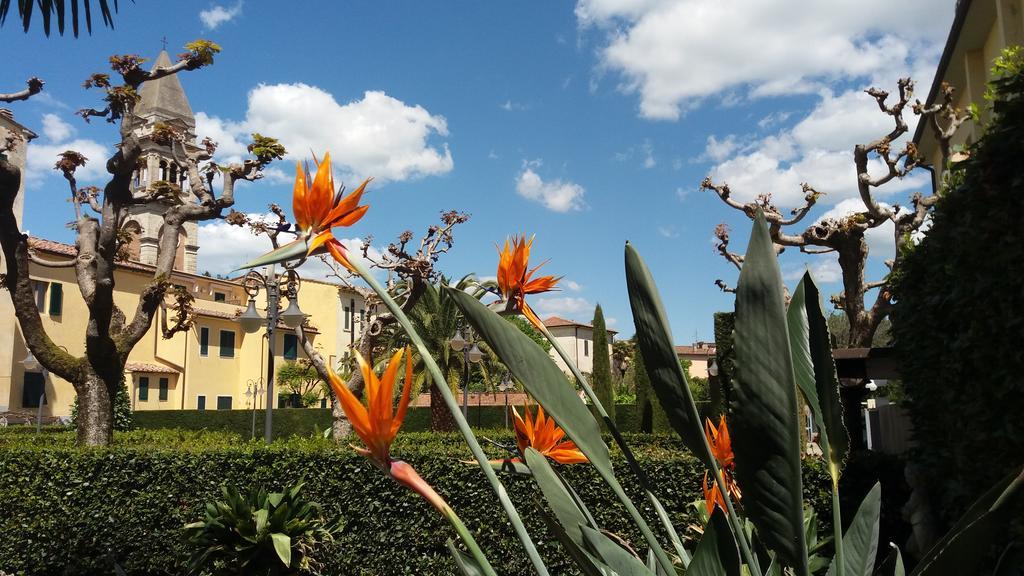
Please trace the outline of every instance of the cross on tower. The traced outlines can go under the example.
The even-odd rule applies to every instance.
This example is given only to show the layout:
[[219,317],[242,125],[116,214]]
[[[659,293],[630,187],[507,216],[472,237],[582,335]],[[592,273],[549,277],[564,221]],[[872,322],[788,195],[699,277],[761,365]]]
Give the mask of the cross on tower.
[[167,43],[167,41],[166,36],[163,36],[162,39],[163,50],[166,51]]

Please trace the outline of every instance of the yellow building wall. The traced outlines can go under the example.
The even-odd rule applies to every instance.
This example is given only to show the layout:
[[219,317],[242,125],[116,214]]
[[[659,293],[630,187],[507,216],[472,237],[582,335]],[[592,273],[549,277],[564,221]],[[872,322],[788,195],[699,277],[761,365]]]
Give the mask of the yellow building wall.
[[[177,272],[171,282],[186,287],[195,298],[196,317],[191,328],[168,339],[162,337],[159,315],[149,331],[130,353],[128,362],[155,365],[175,373],[147,372],[128,372],[126,376],[132,407],[137,410],[196,409],[200,395],[206,398],[205,409],[216,410],[219,398],[231,398],[231,409],[246,408],[252,400],[244,394],[251,384],[265,382],[267,361],[265,329],[247,335],[234,317],[242,311],[247,298],[241,286],[232,282]],[[299,299],[300,308],[310,316],[310,324],[316,329],[306,333],[326,360],[336,365],[360,333],[363,324],[353,321],[365,307],[361,296],[356,291],[326,282],[302,281]],[[84,337],[88,320],[88,311],[78,289],[72,268],[41,267],[33,264],[30,269],[32,279],[47,283],[46,301],[40,311],[44,327],[55,343],[77,356],[84,354]],[[23,360],[27,354],[21,334],[13,329],[14,336],[3,349],[9,359],[0,368],[5,377],[6,388],[0,387],[0,407],[9,398],[10,409],[32,411],[36,408],[22,408]],[[151,277],[151,272],[121,268],[116,272],[114,300],[131,321],[138,303],[138,295]],[[42,412],[50,416],[68,416],[75,396],[73,385],[49,373],[45,382],[47,403]],[[63,286],[63,307],[60,315],[49,315],[50,284],[59,283]],[[275,372],[285,361],[284,337],[293,331],[280,326],[275,332]],[[231,357],[221,357],[220,336],[221,331],[235,333]],[[343,328],[342,302],[349,304],[352,299],[356,301],[347,330]],[[142,377],[149,378],[149,394],[146,400],[139,398],[139,384]],[[256,308],[266,317],[266,292],[262,289],[256,300]],[[167,399],[159,399],[159,380],[168,378]],[[203,328],[209,331],[208,350],[203,355],[200,339]],[[6,312],[0,320],[17,326],[12,313]],[[62,259],[59,255],[43,254],[50,259]],[[223,295],[223,301],[215,301],[215,292]],[[297,357],[306,357],[300,346]],[[287,300],[282,298],[281,307],[287,306]],[[284,391],[275,386],[275,393]]]

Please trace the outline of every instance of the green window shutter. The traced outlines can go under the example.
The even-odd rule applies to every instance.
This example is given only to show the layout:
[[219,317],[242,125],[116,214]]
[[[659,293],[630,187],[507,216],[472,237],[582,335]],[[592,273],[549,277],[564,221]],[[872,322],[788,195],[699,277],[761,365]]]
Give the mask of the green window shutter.
[[209,343],[210,335],[209,328],[203,326],[200,330],[200,356],[208,356],[209,350]]
[[220,333],[220,347],[219,356],[223,358],[233,358],[235,354],[235,331],[222,330]]
[[230,410],[232,407],[232,397],[228,396],[217,396],[217,410]]
[[149,387],[149,377],[140,377],[138,384],[138,401],[148,401]]
[[201,411],[206,409],[206,396],[204,395],[200,395],[198,396],[197,397],[197,410]]
[[38,408],[40,405],[40,398],[43,396],[45,388],[45,380],[41,372],[26,372],[24,375],[22,399],[22,408]]
[[61,316],[62,312],[63,296],[62,284],[58,283],[52,283],[50,289],[49,315],[54,316]]
[[288,360],[296,360],[298,347],[298,339],[296,335],[292,334],[284,334],[283,357]]
[[168,378],[159,378],[159,401],[168,401],[169,383]]

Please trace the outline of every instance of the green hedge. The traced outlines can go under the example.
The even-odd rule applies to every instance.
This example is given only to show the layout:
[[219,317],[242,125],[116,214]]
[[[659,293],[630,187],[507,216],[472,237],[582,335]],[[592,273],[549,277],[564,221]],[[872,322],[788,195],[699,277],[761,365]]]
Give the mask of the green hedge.
[[1024,62],[1018,55],[1011,74],[996,82],[995,116],[982,137],[969,149],[969,158],[950,167],[951,183],[934,208],[931,225],[920,244],[905,253],[900,272],[893,280],[898,301],[891,315],[895,345],[901,356],[902,382],[914,431],[916,447],[911,456],[924,489],[930,491],[932,507],[946,527],[951,526],[984,489],[1024,463],[1024,301],[1024,192]]
[[[138,411],[134,413],[134,426],[140,429],[156,429],[169,428],[191,430],[231,431],[246,439],[251,437],[253,413],[248,410],[160,410],[156,411]],[[309,436],[316,430],[323,430],[331,426],[331,412],[326,409],[279,409],[274,411],[273,419],[275,439],[293,436]],[[468,421],[474,428],[503,428],[505,424],[504,406],[469,406]],[[409,408],[402,430],[412,432],[425,432],[430,430],[430,409],[426,407]],[[638,431],[635,405],[618,405],[616,411],[616,420],[621,430],[627,432]],[[262,437],[264,413],[261,409],[256,414],[256,436]]]
[[[75,448],[73,432],[36,436],[0,434],[0,569],[17,574],[110,574],[115,561],[131,575],[180,574],[187,551],[181,537],[181,526],[200,517],[203,504],[218,497],[221,484],[278,488],[303,479],[309,497],[323,505],[327,513],[346,522],[342,536],[324,555],[327,574],[446,574],[454,572],[444,542],[455,535],[432,508],[390,480],[353,451],[322,440],[296,438],[267,447],[258,442],[240,442],[237,435],[178,431],[134,431],[117,435],[117,445],[103,449]],[[457,510],[491,558],[499,560],[504,574],[526,574],[530,571],[500,507],[478,468],[459,462],[471,456],[457,435],[400,434],[392,452],[410,462]],[[626,435],[666,507],[685,534],[691,521],[686,505],[699,497],[702,468],[673,437]],[[589,466],[563,467],[570,482],[580,490],[599,522],[642,548],[642,539],[625,520],[626,516]],[[571,573],[536,512],[538,494],[529,478],[507,477],[506,486],[555,574]],[[827,520],[827,475],[817,462],[807,463],[806,495]],[[637,504],[654,520],[619,454],[613,451],[616,469]],[[486,431],[487,437],[510,445],[512,438],[501,431]],[[497,458],[501,450],[488,444],[487,449]]]

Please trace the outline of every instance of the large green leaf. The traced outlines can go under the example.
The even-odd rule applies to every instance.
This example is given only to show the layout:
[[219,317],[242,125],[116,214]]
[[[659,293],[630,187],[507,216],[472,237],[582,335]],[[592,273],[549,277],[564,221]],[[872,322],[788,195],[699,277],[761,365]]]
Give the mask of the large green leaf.
[[583,537],[588,549],[608,566],[621,576],[655,576],[642,561],[628,552],[601,532],[588,526],[581,526]]
[[608,449],[601,436],[597,422],[566,380],[565,376],[546,353],[530,338],[515,326],[487,308],[471,295],[445,287],[453,299],[479,334],[483,337],[515,377],[576,444],[600,472],[612,472]]
[[287,534],[279,533],[272,533],[271,537],[275,551],[282,562],[286,566],[291,566],[291,538]]
[[[843,562],[844,568],[843,573],[847,576],[871,576],[873,572],[879,536],[879,520],[881,497],[881,486],[877,482],[861,503],[853,520],[843,536],[843,543],[844,555]],[[828,569],[827,576],[836,574],[837,567],[835,559]]]
[[839,383],[831,350],[831,340],[826,318],[822,310],[821,297],[816,285],[809,272],[805,272],[791,300],[787,314],[788,329],[796,381],[812,413],[820,434],[820,445],[837,480],[849,447],[848,433],[843,422]]
[[744,510],[757,529],[759,537],[786,565],[794,567],[798,576],[809,573],[803,525],[801,462],[801,451],[795,383],[786,320],[782,281],[776,256],[763,214],[759,211],[755,219],[748,249],[740,275],[736,297],[735,341],[737,378],[734,384],[732,412],[729,424],[735,458],[737,479],[743,491]]
[[508,322],[470,295],[460,291],[446,288],[467,319],[516,378],[575,443],[626,509],[657,556],[663,571],[671,570],[672,564],[650,527],[618,481],[611,464],[608,448],[602,439],[597,421],[567,382],[565,376],[546,352],[513,324]]
[[879,576],[905,576],[906,573],[900,550],[894,545],[890,544],[892,550],[886,559],[879,568],[875,575]]
[[929,550],[912,572],[912,576],[951,576],[970,573],[982,556],[987,553],[995,537],[1003,530],[1009,508],[1007,504],[1024,484],[1024,468],[1012,473],[999,482],[979,498],[944,537]]
[[695,551],[690,564],[687,569],[686,576],[740,576],[740,559],[736,544],[722,509],[716,506],[705,527],[704,533]]
[[626,279],[639,348],[652,385],[669,421],[684,443],[707,467],[711,466],[712,457],[704,438],[703,428],[686,379],[676,354],[670,329],[660,296],[650,271],[634,247],[627,242],[625,250]]
[[571,559],[585,576],[616,576],[616,572],[596,558],[581,546],[572,540],[567,533],[565,527],[554,518],[544,509],[540,509],[536,512],[544,522],[549,532],[553,534],[562,545]]
[[580,525],[591,525],[594,529],[598,528],[578,505],[563,483],[556,471],[552,468],[547,459],[533,448],[529,446],[525,451],[525,459],[546,501],[567,534],[577,546],[582,546],[584,541]]

